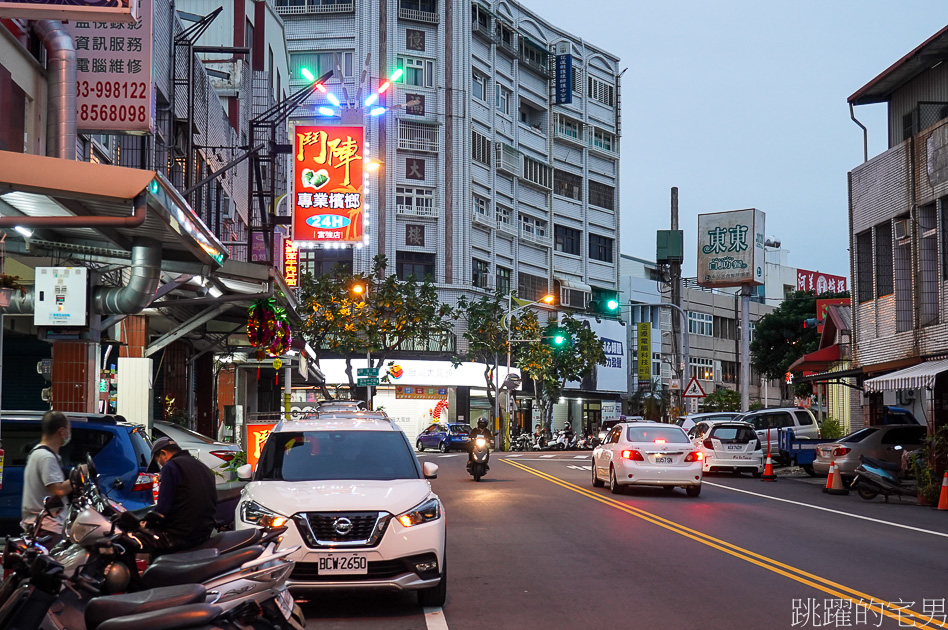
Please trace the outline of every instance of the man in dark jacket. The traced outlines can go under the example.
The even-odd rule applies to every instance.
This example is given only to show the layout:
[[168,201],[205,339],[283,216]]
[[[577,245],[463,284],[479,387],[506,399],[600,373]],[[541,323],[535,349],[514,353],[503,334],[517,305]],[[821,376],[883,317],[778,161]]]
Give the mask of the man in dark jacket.
[[214,530],[216,507],[216,484],[213,474],[208,467],[193,457],[170,438],[162,437],[155,442],[152,449],[152,459],[161,467],[159,492],[154,512],[155,517],[145,519],[151,521],[149,528],[157,534],[155,555],[191,548],[207,540]]

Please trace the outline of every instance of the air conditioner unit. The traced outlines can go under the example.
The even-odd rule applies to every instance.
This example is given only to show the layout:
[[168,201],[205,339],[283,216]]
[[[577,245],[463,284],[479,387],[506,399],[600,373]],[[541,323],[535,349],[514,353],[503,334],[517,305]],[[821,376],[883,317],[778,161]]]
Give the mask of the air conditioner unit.
[[916,394],[915,390],[898,390],[897,397],[899,404],[904,405],[910,405],[916,398]]
[[221,203],[221,221],[234,221],[236,216],[236,205],[233,199],[232,199],[227,195],[223,193]]
[[894,235],[896,240],[903,240],[911,237],[908,219],[897,219],[894,223]]

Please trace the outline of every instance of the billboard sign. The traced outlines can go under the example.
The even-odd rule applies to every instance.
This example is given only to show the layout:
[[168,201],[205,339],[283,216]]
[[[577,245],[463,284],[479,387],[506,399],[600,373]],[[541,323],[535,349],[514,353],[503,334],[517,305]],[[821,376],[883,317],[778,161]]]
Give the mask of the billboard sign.
[[843,276],[832,275],[801,269],[797,269],[797,291],[813,291],[818,295],[827,292],[843,292],[847,290],[847,278]]
[[641,322],[637,324],[637,374],[639,381],[650,382],[651,376],[651,366],[652,362],[651,355],[651,322]]
[[765,215],[761,210],[748,209],[698,215],[698,247],[697,282],[704,287],[732,287],[746,284],[759,285],[764,283],[764,243]]
[[364,241],[363,148],[364,128],[360,126],[297,125],[294,129],[294,159],[291,206],[293,211],[293,242],[342,243],[360,243]]
[[[595,382],[597,391],[626,393],[628,388],[629,356],[627,350],[627,335],[625,325],[616,320],[608,319],[601,319],[598,323],[594,317],[577,316],[602,342],[606,358],[606,363],[595,366]],[[565,387],[569,389],[578,389],[582,386],[580,382],[572,381],[566,383]]]
[[76,50],[78,106],[77,126],[80,131],[96,131],[143,134],[154,132],[155,108],[154,91],[152,82],[153,0],[133,0],[138,7],[138,19],[132,23],[114,21],[89,21],[106,19],[91,14],[64,25],[74,39]]
[[75,20],[99,20],[103,22],[116,22],[131,23],[136,21],[138,15],[135,3],[128,0],[0,0],[0,18]]
[[299,287],[298,250],[293,241],[288,239],[284,241],[284,279],[288,287]]
[[568,104],[572,103],[572,56],[569,52],[569,43],[565,47],[565,53],[558,50],[555,59],[555,104]]

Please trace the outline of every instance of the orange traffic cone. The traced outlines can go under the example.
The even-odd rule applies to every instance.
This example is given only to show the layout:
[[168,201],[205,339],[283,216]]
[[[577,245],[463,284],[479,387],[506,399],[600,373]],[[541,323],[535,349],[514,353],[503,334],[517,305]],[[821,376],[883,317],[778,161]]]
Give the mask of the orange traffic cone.
[[939,510],[948,510],[948,471],[946,471],[943,477],[943,480],[941,488],[939,502],[937,508]]
[[772,461],[770,454],[768,453],[762,477],[762,480],[767,481],[775,481],[776,477],[774,473]]
[[826,483],[823,489],[823,492],[826,493],[832,488],[833,484],[833,480],[835,473],[835,462],[832,462],[829,470]]
[[849,490],[843,485],[842,477],[837,466],[833,463],[833,471],[831,483],[828,477],[828,481],[832,485],[825,491],[828,493],[834,495],[849,495]]

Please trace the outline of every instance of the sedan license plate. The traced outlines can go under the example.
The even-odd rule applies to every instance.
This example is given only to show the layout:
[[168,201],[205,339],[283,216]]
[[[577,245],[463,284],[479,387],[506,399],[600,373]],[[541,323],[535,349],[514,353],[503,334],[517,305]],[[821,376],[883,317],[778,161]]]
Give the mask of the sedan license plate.
[[363,575],[367,574],[367,557],[361,554],[333,554],[329,555],[320,556],[318,560],[318,575]]
[[739,451],[743,450],[744,447],[741,445],[727,445],[727,450],[732,451]]
[[673,461],[673,457],[663,456],[656,456],[654,460],[655,464],[671,464]]

